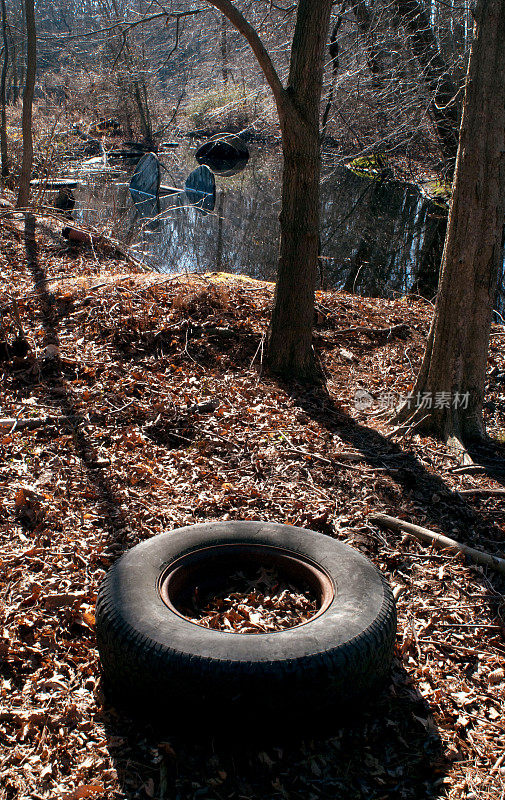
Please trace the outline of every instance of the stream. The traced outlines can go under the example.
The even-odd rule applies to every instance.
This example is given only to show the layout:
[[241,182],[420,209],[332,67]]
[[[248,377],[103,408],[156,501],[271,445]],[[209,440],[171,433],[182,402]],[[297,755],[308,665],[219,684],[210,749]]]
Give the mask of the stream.
[[[216,175],[216,200],[213,212],[205,214],[184,202],[184,195],[171,195],[160,199],[160,212],[157,216],[152,204],[134,206],[127,186],[135,166],[105,167],[100,159],[85,162],[72,173],[81,183],[73,192],[77,202],[73,218],[101,228],[105,227],[135,255],[154,270],[163,273],[222,271],[245,274],[258,279],[275,280],[277,262],[282,161],[280,150],[251,144],[248,164],[238,174],[230,176]],[[438,267],[445,228],[445,208],[422,193],[416,185],[390,179],[387,175],[371,179],[357,174],[346,167],[333,165],[334,153],[324,153],[321,192],[321,274],[324,289],[345,289],[358,294],[390,298],[412,292],[431,298],[436,293]],[[159,156],[165,168],[162,183],[182,189],[188,174],[198,166],[194,155],[197,145],[185,142]],[[499,312],[505,313],[503,276],[497,306]]]

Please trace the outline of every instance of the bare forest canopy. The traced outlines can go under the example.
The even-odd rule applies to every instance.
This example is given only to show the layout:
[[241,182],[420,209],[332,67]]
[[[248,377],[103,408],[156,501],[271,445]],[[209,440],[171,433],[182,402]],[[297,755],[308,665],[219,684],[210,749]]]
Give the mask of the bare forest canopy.
[[[279,134],[272,96],[247,42],[222,14],[205,3],[174,2],[165,7],[145,0],[109,1],[38,0],[35,7],[37,31],[37,78],[35,96],[39,119],[45,115],[48,123],[72,121],[85,123],[102,117],[118,119],[126,134],[158,139],[171,127],[183,124],[184,130],[229,128],[263,136]],[[448,170],[455,155],[459,117],[473,23],[468,1],[375,0],[345,0],[333,6],[329,32],[321,113],[324,136],[345,158],[366,154],[392,158],[406,177],[411,163],[424,165],[431,172]],[[236,5],[260,35],[282,80],[286,80],[297,5],[267,0],[239,0]],[[6,0],[7,73],[6,96],[8,105],[16,102],[23,88],[26,53],[22,0]]]

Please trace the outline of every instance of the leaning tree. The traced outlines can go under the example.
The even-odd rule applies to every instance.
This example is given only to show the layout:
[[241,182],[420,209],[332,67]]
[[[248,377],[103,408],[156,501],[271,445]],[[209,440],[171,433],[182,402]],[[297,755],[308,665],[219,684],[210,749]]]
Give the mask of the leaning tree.
[[[420,428],[437,436],[461,442],[484,437],[483,404],[489,338],[502,254],[502,238],[505,210],[505,0],[479,0],[475,12],[475,30],[469,62],[454,184],[435,310],[422,365],[412,394],[420,399],[414,411],[404,404],[395,421],[411,420]],[[426,398],[431,398],[431,407],[427,407]]]
[[281,127],[283,158],[282,204],[280,217],[281,237],[278,270],[274,303],[268,337],[267,363],[271,371],[291,377],[312,378],[317,374],[312,345],[312,334],[319,241],[320,137],[319,122],[325,48],[333,0],[299,0],[290,56],[289,76],[284,86],[262,41],[253,27],[230,0],[206,0],[222,12],[248,42],[266,78],[274,97]]

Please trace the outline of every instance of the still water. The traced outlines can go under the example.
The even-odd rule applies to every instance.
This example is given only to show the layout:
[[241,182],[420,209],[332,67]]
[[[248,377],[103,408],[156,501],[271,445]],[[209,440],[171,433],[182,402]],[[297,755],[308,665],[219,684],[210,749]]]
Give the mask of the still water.
[[[244,170],[233,176],[216,175],[216,202],[213,212],[205,214],[185,203],[184,196],[173,195],[160,200],[160,213],[148,206],[142,211],[134,206],[127,184],[134,169],[105,169],[99,164],[93,169],[81,168],[79,175],[82,185],[74,191],[77,201],[74,217],[101,228],[105,226],[140,259],[157,271],[167,273],[190,271],[230,271],[268,280],[275,279],[279,234],[280,193],[282,160],[279,150],[250,145],[251,156]],[[392,180],[387,175],[371,180],[341,166],[334,167],[332,154],[324,154],[322,186],[321,272],[324,288],[341,288],[365,295],[391,297],[415,291],[431,298],[435,294],[447,209],[425,197],[415,185]],[[182,145],[160,156],[165,168],[161,183],[182,188],[189,173],[198,166],[194,154],[197,146]]]

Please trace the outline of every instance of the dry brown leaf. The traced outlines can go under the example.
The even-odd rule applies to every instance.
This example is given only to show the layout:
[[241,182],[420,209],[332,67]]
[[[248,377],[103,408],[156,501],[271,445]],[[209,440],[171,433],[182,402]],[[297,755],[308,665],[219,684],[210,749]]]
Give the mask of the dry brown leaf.
[[488,674],[487,678],[490,684],[494,685],[500,682],[505,679],[505,672],[503,668],[498,668]]
[[78,787],[69,793],[61,796],[61,800],[83,800],[89,797],[93,797],[100,794],[103,794],[104,788],[103,784],[96,783],[94,784],[85,784]]

